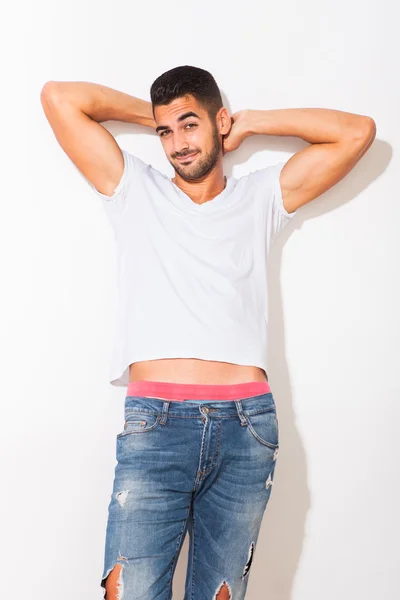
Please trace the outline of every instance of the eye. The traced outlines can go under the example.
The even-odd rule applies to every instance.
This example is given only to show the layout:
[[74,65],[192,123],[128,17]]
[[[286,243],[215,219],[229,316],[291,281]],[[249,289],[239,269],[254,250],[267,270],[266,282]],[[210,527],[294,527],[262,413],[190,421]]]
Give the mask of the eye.
[[[187,127],[196,127],[197,125],[197,123],[189,123],[185,125],[185,129]],[[163,137],[166,133],[170,132],[170,130],[164,130],[160,133],[160,137]]]

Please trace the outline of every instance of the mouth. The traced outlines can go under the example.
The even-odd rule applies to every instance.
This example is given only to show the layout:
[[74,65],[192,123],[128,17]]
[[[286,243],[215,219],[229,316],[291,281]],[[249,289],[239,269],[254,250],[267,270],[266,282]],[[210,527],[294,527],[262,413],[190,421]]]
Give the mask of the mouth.
[[191,162],[198,153],[198,152],[191,154],[184,157],[177,157],[177,160],[182,163],[189,162]]

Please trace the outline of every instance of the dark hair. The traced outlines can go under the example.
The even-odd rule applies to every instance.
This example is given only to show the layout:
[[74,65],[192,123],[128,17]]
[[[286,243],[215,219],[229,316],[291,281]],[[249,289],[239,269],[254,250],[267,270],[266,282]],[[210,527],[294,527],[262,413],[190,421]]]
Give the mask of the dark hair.
[[155,80],[151,86],[150,91],[153,113],[154,118],[154,110],[155,106],[168,104],[175,99],[189,94],[195,97],[198,102],[208,113],[210,118],[214,123],[217,112],[223,105],[221,94],[214,77],[207,71],[197,67],[185,65],[176,67],[162,74]]

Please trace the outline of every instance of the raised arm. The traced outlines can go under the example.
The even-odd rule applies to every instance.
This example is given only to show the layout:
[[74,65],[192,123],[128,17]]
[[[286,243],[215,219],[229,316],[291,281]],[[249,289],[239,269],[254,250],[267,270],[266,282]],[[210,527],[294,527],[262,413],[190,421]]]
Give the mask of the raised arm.
[[247,135],[258,134],[265,134],[281,136],[296,136],[308,141],[311,145],[294,154],[284,166],[280,174],[280,181],[284,208],[290,213],[323,193],[339,181],[355,166],[371,145],[376,135],[376,126],[372,117],[324,108],[294,108],[296,109],[252,110],[246,110]]
[[57,140],[65,152],[83,175],[103,194],[111,196],[122,177],[124,166],[124,162],[121,150],[115,139],[99,122],[113,120],[136,123],[156,128],[152,113],[151,103],[105,86],[89,82],[65,82],[49,81],[43,86],[40,97],[43,109]]

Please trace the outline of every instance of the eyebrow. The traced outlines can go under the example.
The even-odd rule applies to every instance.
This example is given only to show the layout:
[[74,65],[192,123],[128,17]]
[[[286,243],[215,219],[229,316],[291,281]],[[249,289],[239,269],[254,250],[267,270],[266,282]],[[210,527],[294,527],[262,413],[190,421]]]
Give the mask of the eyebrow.
[[[200,119],[199,115],[192,111],[189,111],[185,113],[178,117],[178,122],[180,122],[184,120],[189,117],[194,117]],[[162,130],[169,129],[169,127],[164,125],[161,125],[157,127],[156,130],[157,133]]]

